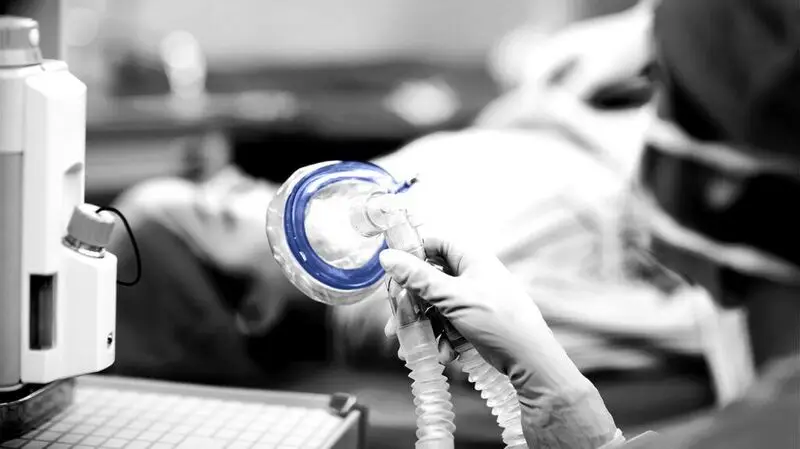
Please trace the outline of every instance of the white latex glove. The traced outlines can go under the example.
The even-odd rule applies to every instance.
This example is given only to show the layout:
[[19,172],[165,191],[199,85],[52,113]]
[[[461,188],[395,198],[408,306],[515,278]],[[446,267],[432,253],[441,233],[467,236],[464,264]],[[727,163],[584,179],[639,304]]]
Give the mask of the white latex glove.
[[[438,238],[425,238],[425,247],[428,257],[442,262],[449,275],[405,252],[385,249],[380,256],[381,263],[393,281],[431,303],[471,342],[488,362],[508,376],[518,393],[526,439],[530,447],[543,448],[596,449],[619,437],[619,433],[597,390],[579,371],[556,340],[537,307],[520,284],[496,257],[485,251],[473,250]],[[393,334],[393,326],[389,323],[386,334]]]

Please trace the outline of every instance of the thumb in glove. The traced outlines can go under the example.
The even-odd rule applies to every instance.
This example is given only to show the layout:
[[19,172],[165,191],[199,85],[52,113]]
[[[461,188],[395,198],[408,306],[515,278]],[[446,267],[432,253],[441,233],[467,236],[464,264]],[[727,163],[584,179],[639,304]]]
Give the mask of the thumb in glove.
[[[394,283],[434,305],[478,351],[494,367],[508,376],[518,393],[526,438],[533,447],[597,448],[612,440],[618,431],[596,389],[577,369],[553,335],[535,304],[521,285],[497,258],[487,253],[465,250],[453,243],[437,239],[425,239],[426,255],[443,260],[450,275],[407,253],[389,249],[380,254],[380,262]],[[446,361],[453,350],[440,344],[441,359]],[[386,330],[390,334],[394,328],[388,323]]]

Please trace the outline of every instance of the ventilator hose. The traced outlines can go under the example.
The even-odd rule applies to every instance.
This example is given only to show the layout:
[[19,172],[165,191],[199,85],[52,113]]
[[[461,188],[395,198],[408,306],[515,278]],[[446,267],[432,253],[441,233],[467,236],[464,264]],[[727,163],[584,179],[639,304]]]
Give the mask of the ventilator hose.
[[455,446],[453,434],[455,430],[453,408],[447,379],[443,374],[444,367],[438,360],[438,351],[436,341],[429,321],[423,320],[397,330],[403,354],[410,372],[409,377],[414,380],[412,387],[417,417],[417,449],[451,449]]
[[465,345],[459,348],[459,360],[462,364],[462,370],[468,375],[469,381],[473,383],[476,390],[480,392],[482,398],[486,400],[487,406],[492,409],[492,414],[497,416],[497,422],[502,429],[502,438],[507,449],[527,449],[527,444],[522,429],[520,407],[515,389],[510,382],[509,378],[501,373],[487,362],[483,358],[472,345]]

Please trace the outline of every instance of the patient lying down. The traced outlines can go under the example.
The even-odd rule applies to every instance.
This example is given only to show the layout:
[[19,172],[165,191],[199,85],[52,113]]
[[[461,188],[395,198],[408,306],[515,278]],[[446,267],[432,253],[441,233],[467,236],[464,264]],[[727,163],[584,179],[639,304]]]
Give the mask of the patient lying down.
[[[669,273],[652,263],[637,244],[634,202],[630,193],[630,168],[596,156],[559,132],[542,130],[473,130],[432,135],[375,161],[399,178],[419,175],[421,181],[413,187],[416,206],[427,227],[434,227],[489,247],[526,286],[570,356],[581,369],[626,369],[662,363],[653,347],[686,354],[701,354],[696,308],[706,301],[705,295],[688,288]],[[133,223],[156,219],[192,247],[198,257],[225,270],[255,277],[257,288],[250,292],[243,309],[242,328],[250,332],[262,332],[281,319],[282,302],[296,294],[273,261],[264,231],[265,208],[279,186],[251,179],[229,166],[209,180],[198,184],[176,179],[150,181],[129,191],[118,202]],[[375,341],[385,341],[382,330],[390,311],[382,290],[358,305],[334,308],[331,313],[340,351],[357,353]],[[638,152],[635,137],[618,145],[619,152]],[[646,341],[644,347],[618,343],[622,341]],[[384,354],[392,355],[394,349],[386,345]],[[631,116],[623,121],[630,131]]]

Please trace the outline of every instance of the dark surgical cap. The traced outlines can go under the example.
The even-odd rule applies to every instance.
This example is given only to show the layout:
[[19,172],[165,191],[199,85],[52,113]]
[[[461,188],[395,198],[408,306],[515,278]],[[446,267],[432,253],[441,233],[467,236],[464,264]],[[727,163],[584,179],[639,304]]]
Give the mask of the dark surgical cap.
[[654,249],[667,263],[690,277],[699,277],[714,290],[737,290],[737,285],[753,277],[800,284],[800,156],[800,0],[661,0],[655,14],[654,39],[657,58],[658,116],[648,136],[639,176],[640,187],[653,213]]

